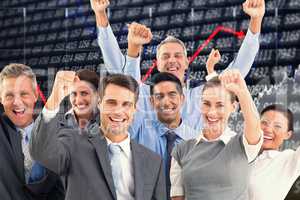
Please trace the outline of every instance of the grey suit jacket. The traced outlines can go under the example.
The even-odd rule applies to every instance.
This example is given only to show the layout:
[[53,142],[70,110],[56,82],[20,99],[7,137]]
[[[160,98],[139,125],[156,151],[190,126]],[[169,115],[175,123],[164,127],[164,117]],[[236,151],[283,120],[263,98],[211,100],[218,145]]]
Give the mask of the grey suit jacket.
[[64,192],[61,184],[58,177],[53,173],[46,169],[46,174],[44,178],[37,182],[29,184],[25,183],[24,161],[24,157],[22,151],[21,140],[21,136],[17,132],[15,127],[11,121],[4,115],[0,115],[0,199],[7,200],[55,200],[64,199]]
[[[33,157],[35,159],[51,170],[58,174],[66,177],[68,184],[66,191],[66,200],[117,200],[108,154],[107,143],[99,128],[92,129],[85,133],[79,134],[78,130],[71,127],[64,127],[62,123],[56,120],[59,118],[53,118],[47,122],[42,113],[36,121],[31,138],[30,150]],[[135,193],[135,200],[166,200],[166,191],[162,160],[158,155],[142,146],[131,141],[131,146],[133,162]]]

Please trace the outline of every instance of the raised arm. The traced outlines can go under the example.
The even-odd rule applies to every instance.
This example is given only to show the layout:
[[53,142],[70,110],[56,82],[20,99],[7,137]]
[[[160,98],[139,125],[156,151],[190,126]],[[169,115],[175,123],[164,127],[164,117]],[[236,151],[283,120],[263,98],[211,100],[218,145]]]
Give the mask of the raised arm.
[[64,72],[61,71],[57,73],[53,87],[52,93],[48,99],[44,109],[37,119],[33,128],[31,137],[30,142],[30,153],[33,159],[37,161],[47,168],[60,175],[65,173],[69,167],[70,161],[70,146],[72,139],[71,135],[63,135],[57,134],[60,129],[60,124],[57,117],[55,117],[56,112],[58,111],[59,105],[62,99],[69,94],[69,89],[75,77],[75,73],[70,71]]
[[[127,57],[130,58],[136,58],[136,57],[140,58],[140,54],[143,47],[143,45],[150,43],[152,39],[152,35],[151,30],[144,25],[133,22],[134,23],[129,24],[128,27],[128,36],[127,38],[128,42],[128,46]],[[137,65],[139,66],[134,68],[138,69],[135,75],[129,74],[132,75],[138,82],[141,78],[140,71],[140,65]],[[131,67],[135,67],[133,65],[129,67],[127,65],[125,68],[125,73],[130,74],[126,71],[133,71],[129,68]]]
[[243,9],[246,14],[250,16],[249,28],[240,48],[236,58],[235,59],[235,60],[230,63],[228,67],[230,69],[238,69],[241,73],[243,77],[246,77],[251,68],[252,65],[254,61],[256,55],[259,49],[259,36],[261,29],[262,22],[265,11],[265,4],[264,0],[246,0],[243,4]]
[[108,16],[107,15],[106,10],[110,3],[109,0],[90,0],[91,6],[95,14],[98,35],[97,40],[101,50],[105,66],[109,73],[121,73],[125,65],[126,58],[125,58],[120,49],[117,41],[109,24]]
[[110,3],[110,0],[90,0],[91,6],[95,14],[97,29],[98,37],[97,35],[97,40],[101,50],[104,62],[106,68],[109,73],[122,73],[130,75],[134,77],[138,80],[140,79],[140,56],[134,57],[124,56],[121,51],[116,38],[110,26],[106,10]]
[[219,76],[219,77],[222,83],[225,87],[228,90],[236,95],[239,101],[240,106],[242,114],[243,114],[244,122],[244,135],[249,145],[254,145],[258,144],[260,140],[262,135],[262,131],[261,131],[259,114],[253,100],[251,95],[247,87],[246,83],[241,74],[238,70],[228,70],[224,72]]
[[217,63],[221,60],[221,56],[218,50],[212,49],[206,62],[206,66],[207,74],[209,75],[214,73],[215,71],[215,69],[214,68]]

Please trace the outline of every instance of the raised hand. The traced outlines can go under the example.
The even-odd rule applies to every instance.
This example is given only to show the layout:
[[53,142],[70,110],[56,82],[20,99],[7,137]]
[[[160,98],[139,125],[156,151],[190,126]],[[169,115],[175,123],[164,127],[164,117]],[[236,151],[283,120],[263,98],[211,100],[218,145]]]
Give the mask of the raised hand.
[[128,25],[128,43],[136,45],[142,45],[150,43],[150,40],[151,42],[153,36],[151,32],[150,28],[148,28],[144,25],[134,22]]
[[56,109],[64,98],[65,97],[70,94],[72,84],[76,78],[75,76],[75,72],[73,71],[61,71],[57,72],[53,86],[51,94],[47,101],[46,105],[45,105],[47,109],[52,110]]
[[250,16],[252,18],[263,18],[263,17],[265,13],[265,1],[263,0],[246,0],[243,4],[243,8],[244,12]]
[[109,6],[110,2],[109,0],[90,0],[90,3],[92,8],[95,13],[104,12],[105,12],[107,7]]
[[219,50],[212,49],[210,53],[207,61],[206,64],[207,73],[210,74],[214,72],[215,70],[214,68],[217,63],[221,60],[221,54],[220,56]]
[[219,75],[219,79],[220,79],[223,86],[229,91],[233,93],[237,96],[240,97],[240,95],[245,94],[245,92],[248,92],[248,89],[246,83],[238,69],[233,69],[231,70],[226,70],[221,74]]

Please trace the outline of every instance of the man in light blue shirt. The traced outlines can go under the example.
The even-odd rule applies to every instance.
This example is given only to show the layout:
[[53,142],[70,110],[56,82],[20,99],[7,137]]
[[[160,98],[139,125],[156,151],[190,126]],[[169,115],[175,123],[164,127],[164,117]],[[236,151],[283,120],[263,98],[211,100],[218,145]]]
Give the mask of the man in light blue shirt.
[[167,153],[167,134],[171,132],[176,135],[174,145],[184,140],[187,140],[195,138],[198,136],[198,132],[187,125],[186,120],[182,119],[180,111],[184,102],[185,96],[184,98],[183,89],[180,80],[175,76],[171,74],[166,72],[156,74],[151,80],[150,93],[150,101],[152,108],[155,112],[156,116],[156,119],[148,119],[144,120],[144,113],[140,112],[136,114],[133,125],[131,126],[129,130],[131,138],[135,139],[138,143],[142,144],[157,153],[166,161],[168,156]]
[[171,152],[175,145],[183,141],[196,138],[198,136],[198,132],[188,126],[185,121],[181,116],[180,111],[184,101],[183,88],[179,79],[172,74],[165,72],[157,74],[152,78],[150,88],[150,101],[152,106],[156,113],[157,119],[150,119],[144,120],[144,113],[138,113],[135,117],[134,123],[132,125],[129,130],[131,137],[139,143],[159,154],[163,159],[166,176],[167,192],[169,193],[171,184],[170,183],[169,173],[171,161]]
[[[129,26],[128,41],[128,55],[124,56],[121,52],[109,24],[105,11],[109,4],[109,1],[101,1],[92,0],[91,5],[95,13],[98,30],[98,42],[102,51],[103,58],[108,70],[110,73],[121,72],[132,75],[135,79],[140,80],[140,52],[143,45],[149,43],[152,37],[151,30],[142,25],[134,23]],[[158,45],[156,53],[158,71],[171,73],[178,77],[184,86],[183,91],[185,95],[186,99],[181,111],[182,116],[190,126],[197,130],[201,130],[201,120],[199,104],[199,99],[202,87],[189,88],[189,81],[185,81],[185,72],[189,65],[186,48],[182,41],[173,37],[168,37]],[[249,71],[257,53],[259,48],[259,41],[258,39],[261,28],[262,21],[265,11],[265,5],[256,5],[256,0],[248,0],[243,5],[244,12],[250,16],[249,28],[235,60],[227,68],[235,68],[240,70],[241,74],[245,77]],[[139,112],[145,112],[147,119],[155,119],[155,115],[148,97],[150,96],[149,85],[141,84],[140,93],[140,99],[138,103]]]

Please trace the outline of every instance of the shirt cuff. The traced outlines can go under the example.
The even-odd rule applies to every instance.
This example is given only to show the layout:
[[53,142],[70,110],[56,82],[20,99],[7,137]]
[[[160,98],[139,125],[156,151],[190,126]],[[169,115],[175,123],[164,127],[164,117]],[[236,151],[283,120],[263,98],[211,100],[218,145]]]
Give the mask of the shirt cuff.
[[215,77],[219,76],[218,75],[216,71],[214,71],[214,72],[209,74],[205,77],[206,81],[208,81]]
[[56,116],[59,111],[59,107],[54,110],[48,110],[48,109],[44,107],[42,111],[43,116],[46,122],[48,122],[53,118]]
[[183,187],[173,186],[172,185],[170,195],[171,197],[184,196],[184,188]]
[[140,64],[141,57],[139,55],[137,58],[131,57],[127,55],[126,58],[126,62],[123,72],[123,73],[133,76],[138,82],[141,79]]
[[249,144],[244,134],[243,137],[243,143],[245,150],[248,160],[249,163],[253,161],[254,159],[255,161],[255,159],[259,153],[260,152],[263,141],[263,134],[261,130],[260,138],[258,143],[254,145]]
[[98,41],[101,37],[101,40],[104,40],[109,38],[109,34],[113,34],[113,32],[111,26],[110,27],[109,23],[107,27],[99,27],[98,25],[97,29]]

